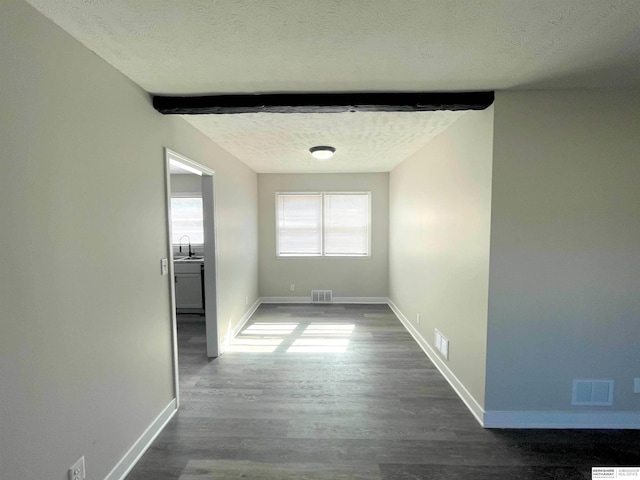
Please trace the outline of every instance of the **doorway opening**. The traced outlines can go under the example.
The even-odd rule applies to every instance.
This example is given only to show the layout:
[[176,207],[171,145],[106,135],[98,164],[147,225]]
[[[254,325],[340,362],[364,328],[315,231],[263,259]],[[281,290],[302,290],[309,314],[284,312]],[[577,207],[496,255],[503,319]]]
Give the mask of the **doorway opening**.
[[[177,337],[177,308],[190,309],[203,314],[206,328],[206,352],[208,357],[217,357],[221,353],[218,326],[216,222],[214,191],[214,171],[192,160],[169,149],[165,149],[167,223],[169,259],[171,312],[173,335],[173,360],[175,392],[179,404],[178,350]],[[192,197],[172,195],[172,177],[177,184],[176,175],[189,176],[190,190],[194,191]],[[196,210],[201,201],[201,222],[193,220],[194,215],[188,213],[189,209]],[[178,201],[172,199],[180,197],[200,200]],[[179,209],[184,209],[187,213],[180,218]],[[177,286],[176,279],[183,282]]]

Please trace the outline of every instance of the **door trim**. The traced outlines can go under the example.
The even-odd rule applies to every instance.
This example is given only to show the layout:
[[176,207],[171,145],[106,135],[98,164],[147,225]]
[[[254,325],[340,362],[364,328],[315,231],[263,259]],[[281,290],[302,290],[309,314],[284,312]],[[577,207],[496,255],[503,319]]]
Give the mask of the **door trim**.
[[207,356],[212,357],[219,356],[220,350],[218,328],[218,311],[217,290],[218,280],[217,267],[218,263],[217,254],[217,245],[215,195],[215,171],[168,148],[164,148],[167,236],[167,243],[169,266],[170,312],[172,327],[172,344],[174,391],[177,407],[180,403],[177,329],[176,306],[174,278],[175,274],[173,262],[174,260],[172,238],[171,205],[171,174],[170,169],[171,163],[176,163],[202,176],[203,186],[203,217],[205,217],[204,263],[205,267],[205,318],[207,334]]

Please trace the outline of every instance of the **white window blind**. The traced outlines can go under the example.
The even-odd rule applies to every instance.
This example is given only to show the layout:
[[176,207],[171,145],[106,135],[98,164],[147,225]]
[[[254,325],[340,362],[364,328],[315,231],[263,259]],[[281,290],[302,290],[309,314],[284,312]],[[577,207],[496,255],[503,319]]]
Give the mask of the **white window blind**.
[[277,193],[277,256],[368,256],[370,241],[370,193]]
[[277,203],[278,255],[284,256],[299,255],[322,255],[322,194],[279,194]]
[[[171,202],[172,244],[179,244],[182,236],[187,235],[191,244],[204,244],[203,223],[203,209],[202,198],[194,197],[172,197]],[[186,239],[183,240],[186,245]]]
[[325,225],[324,230],[325,255],[368,255],[369,233],[369,194],[324,194],[324,201]]

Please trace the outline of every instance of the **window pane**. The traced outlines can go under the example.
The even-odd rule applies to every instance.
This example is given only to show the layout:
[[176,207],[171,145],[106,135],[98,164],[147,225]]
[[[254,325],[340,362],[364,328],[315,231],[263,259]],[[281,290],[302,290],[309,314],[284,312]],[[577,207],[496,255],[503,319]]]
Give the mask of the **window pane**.
[[325,194],[325,254],[330,255],[368,255],[369,215],[369,194]]
[[321,196],[316,194],[310,195],[298,195],[280,194],[278,198],[277,218],[278,238],[278,255],[322,255],[321,234],[322,223],[321,212]]
[[[203,210],[202,199],[193,197],[183,198],[171,198],[172,236],[172,244],[180,244],[180,238],[184,235],[188,236],[191,244],[204,244],[203,225]],[[183,241],[184,246],[188,243],[185,237]]]

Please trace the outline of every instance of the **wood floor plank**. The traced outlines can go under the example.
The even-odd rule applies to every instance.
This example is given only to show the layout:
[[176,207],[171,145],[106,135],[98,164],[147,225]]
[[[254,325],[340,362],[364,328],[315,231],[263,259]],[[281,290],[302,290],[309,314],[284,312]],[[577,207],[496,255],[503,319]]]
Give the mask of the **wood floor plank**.
[[285,479],[372,479],[376,480],[431,479],[589,479],[591,465],[640,465],[640,431],[540,430],[484,430],[386,305],[326,305],[261,305],[233,343],[232,348],[216,360],[206,358],[204,323],[193,317],[179,319],[178,342],[182,407],[130,474],[126,480]]
[[191,460],[187,464],[179,480],[207,480],[220,478],[254,480],[381,480],[380,468],[377,464],[366,466],[339,465],[324,463],[274,463],[256,462],[244,460]]

